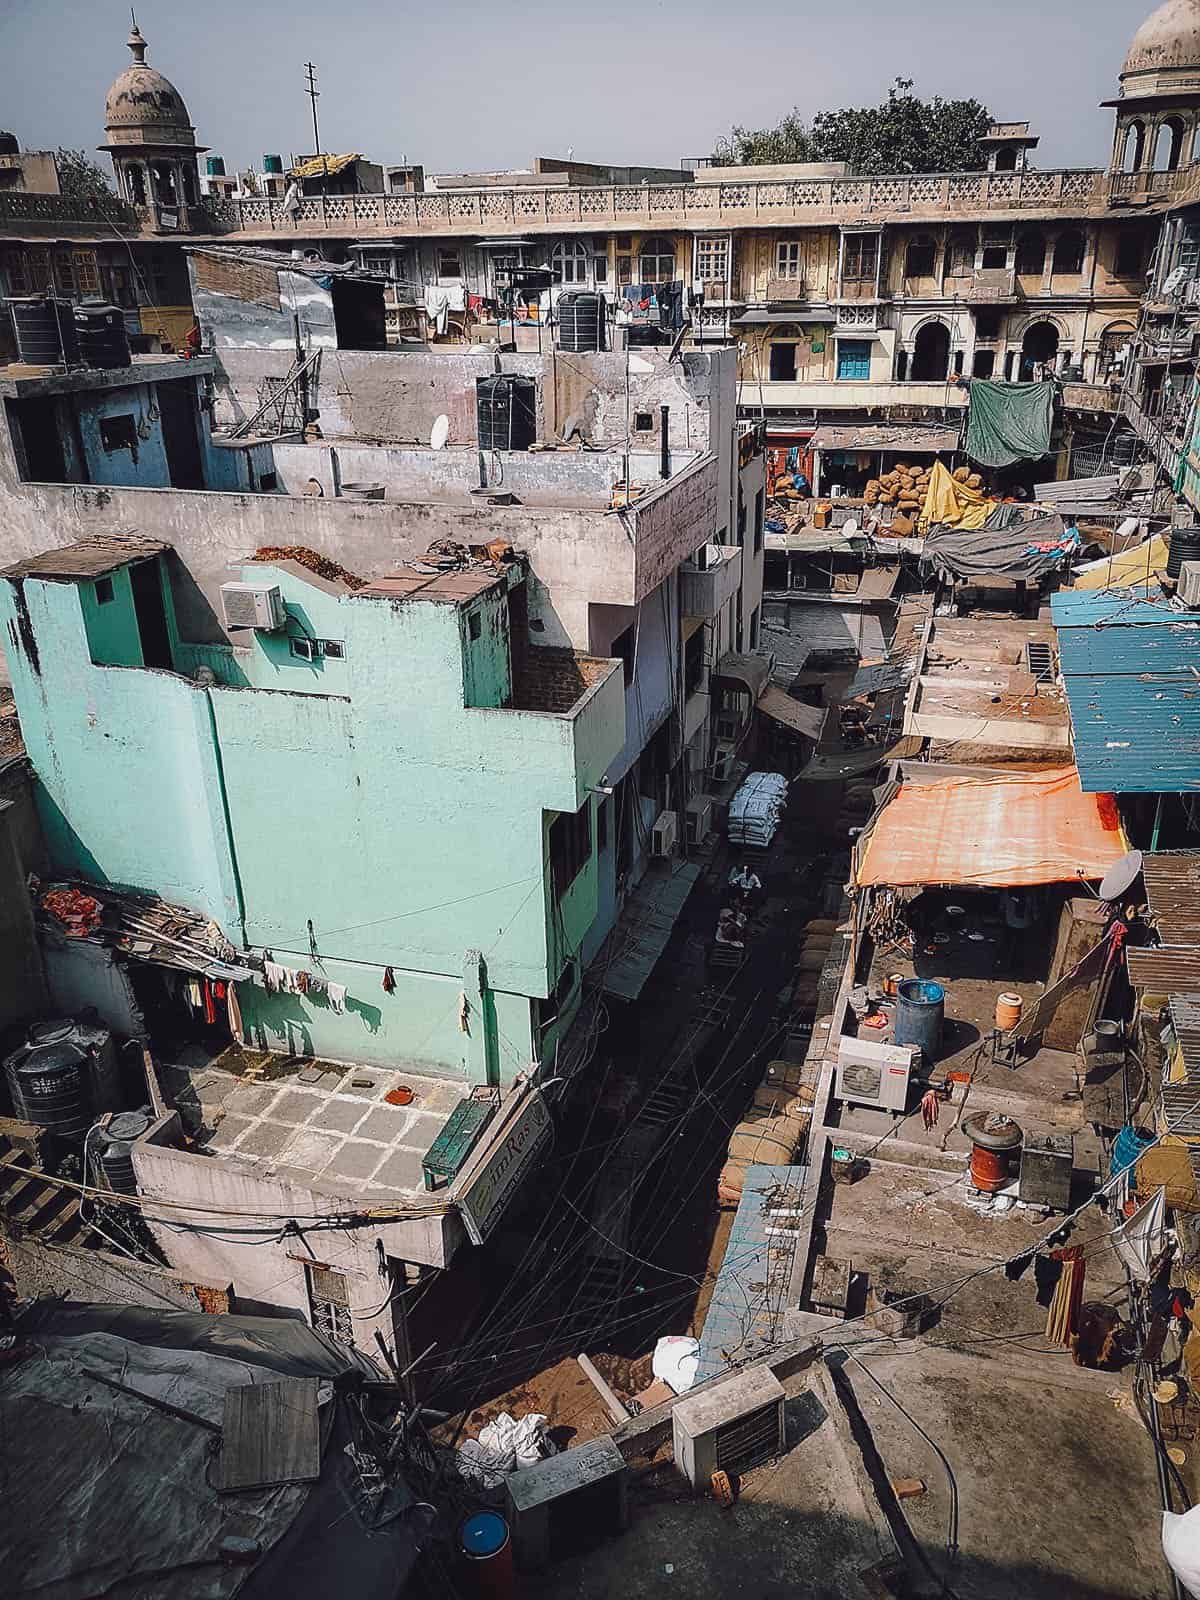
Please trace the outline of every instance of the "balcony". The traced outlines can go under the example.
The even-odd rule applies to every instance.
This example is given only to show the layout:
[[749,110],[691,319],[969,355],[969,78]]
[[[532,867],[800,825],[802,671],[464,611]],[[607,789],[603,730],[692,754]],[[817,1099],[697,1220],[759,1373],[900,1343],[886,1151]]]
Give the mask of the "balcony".
[[1014,301],[1017,297],[1016,271],[1004,268],[981,268],[973,273],[966,286],[963,297],[968,305],[991,305]]
[[835,304],[836,327],[839,332],[860,333],[867,334],[876,332],[888,325],[886,304],[876,302],[850,302]]
[[752,409],[762,405],[770,408],[805,410],[903,407],[908,408],[967,408],[967,391],[952,384],[888,380],[875,382],[825,379],[805,382],[762,382],[743,380],[739,386],[739,404]]
[[1106,211],[1109,193],[1107,175],[1093,168],[1064,170],[849,178],[753,179],[734,182],[540,188],[528,186],[404,194],[309,197],[302,200],[294,216],[284,214],[280,200],[256,197],[213,203],[218,228],[257,237],[376,236],[500,235],[529,232],[600,231],[604,229],[737,228],[857,221],[938,220],[950,213],[962,216],[1046,211],[1078,216]]
[[685,615],[710,620],[715,618],[740,586],[742,574],[742,551],[739,547],[710,544],[702,547],[695,557],[681,564],[681,609]]

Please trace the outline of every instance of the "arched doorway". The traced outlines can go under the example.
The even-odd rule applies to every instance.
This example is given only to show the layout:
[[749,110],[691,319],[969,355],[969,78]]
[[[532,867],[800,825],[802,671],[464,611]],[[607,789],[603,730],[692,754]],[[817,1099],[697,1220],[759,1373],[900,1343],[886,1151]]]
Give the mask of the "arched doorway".
[[913,381],[938,382],[943,381],[948,377],[950,346],[950,329],[941,321],[931,321],[923,325],[916,334],[910,376]]
[[1037,368],[1052,366],[1058,353],[1059,335],[1057,327],[1049,321],[1041,320],[1031,324],[1024,334],[1021,356],[1021,377],[1023,381],[1034,381],[1038,375]]
[[1182,150],[1184,131],[1183,121],[1177,117],[1169,117],[1160,125],[1155,148],[1153,166],[1156,171],[1175,171],[1179,167]]
[[1002,148],[997,152],[995,160],[995,170],[999,172],[1012,172],[1017,169],[1018,149],[1014,146]]
[[1140,121],[1134,121],[1127,126],[1122,146],[1121,169],[1128,174],[1140,170],[1143,162],[1144,142],[1144,127]]

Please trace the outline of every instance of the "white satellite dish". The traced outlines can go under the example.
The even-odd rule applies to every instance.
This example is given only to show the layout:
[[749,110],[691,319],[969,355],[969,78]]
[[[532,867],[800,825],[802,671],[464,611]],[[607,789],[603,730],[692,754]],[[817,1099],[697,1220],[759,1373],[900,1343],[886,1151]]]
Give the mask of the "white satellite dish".
[[435,450],[443,449],[447,443],[449,432],[449,417],[445,414],[440,414],[433,423],[430,436],[430,447]]
[[1106,873],[1099,886],[1099,898],[1103,901],[1111,902],[1119,899],[1133,884],[1141,872],[1143,864],[1143,852],[1134,849],[1116,862]]

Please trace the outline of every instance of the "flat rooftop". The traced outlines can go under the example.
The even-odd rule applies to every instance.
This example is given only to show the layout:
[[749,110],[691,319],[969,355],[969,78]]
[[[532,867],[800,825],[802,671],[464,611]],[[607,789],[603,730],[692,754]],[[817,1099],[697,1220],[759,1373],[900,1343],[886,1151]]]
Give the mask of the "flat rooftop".
[[[262,1174],[333,1195],[382,1198],[425,1194],[421,1160],[470,1086],[463,1081],[442,1079],[402,1070],[347,1066],[316,1060],[291,1060],[233,1048],[201,1066],[163,1066],[164,1088],[175,1103],[198,1151],[245,1165]],[[387,1095],[403,1086],[413,1091],[413,1102],[401,1107],[388,1102]]]
[[108,390],[175,379],[196,378],[212,375],[217,365],[213,356],[199,356],[185,360],[178,354],[134,354],[128,367],[108,368],[45,366],[16,362],[0,367],[0,397],[16,399],[47,395]]
[[[976,616],[959,620],[937,618],[932,623],[918,667],[917,684],[905,718],[904,733],[962,745],[1021,751],[1029,761],[1060,760],[1071,750],[1070,715],[1065,691],[1059,679],[1056,633],[1051,623]],[[1042,678],[1030,666],[1039,653],[1048,665]]]

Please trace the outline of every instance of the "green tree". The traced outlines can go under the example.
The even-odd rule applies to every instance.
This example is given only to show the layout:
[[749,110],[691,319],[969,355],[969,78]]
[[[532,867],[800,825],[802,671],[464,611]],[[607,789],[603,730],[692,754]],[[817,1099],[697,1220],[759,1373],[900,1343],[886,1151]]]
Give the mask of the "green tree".
[[84,150],[60,147],[54,152],[61,194],[73,198],[114,198],[112,185],[104,171]]
[[735,127],[727,139],[719,140],[713,158],[724,163],[753,165],[790,161],[842,161],[856,174],[971,171],[983,169],[986,157],[978,142],[992,121],[989,111],[977,99],[947,100],[937,95],[926,100],[913,93],[914,81],[897,77],[882,104],[818,113],[808,126],[796,108],[772,129],[752,130]]

